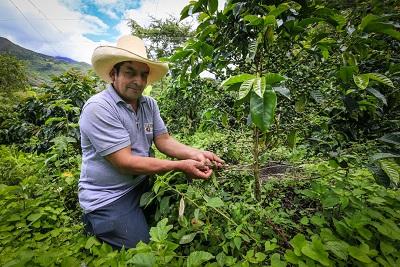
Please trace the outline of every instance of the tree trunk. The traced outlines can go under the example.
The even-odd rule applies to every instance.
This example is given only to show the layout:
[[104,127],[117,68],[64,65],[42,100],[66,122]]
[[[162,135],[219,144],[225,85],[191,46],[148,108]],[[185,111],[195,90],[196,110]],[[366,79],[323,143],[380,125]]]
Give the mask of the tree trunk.
[[253,165],[254,181],[254,192],[256,200],[259,201],[261,200],[261,186],[260,175],[259,156],[259,131],[255,125],[253,129],[254,134],[253,139],[253,155],[254,161]]

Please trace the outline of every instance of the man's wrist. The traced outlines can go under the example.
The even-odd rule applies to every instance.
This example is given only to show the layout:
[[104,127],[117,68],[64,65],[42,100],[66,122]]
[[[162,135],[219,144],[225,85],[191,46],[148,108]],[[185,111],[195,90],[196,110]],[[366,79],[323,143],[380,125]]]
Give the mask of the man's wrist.
[[182,171],[183,173],[184,169],[183,162],[182,160],[179,160],[175,161],[171,161],[172,165],[172,170],[177,171]]
[[201,152],[203,151],[195,148],[194,148],[190,151],[189,155],[188,159],[189,157],[189,159],[198,160],[199,154],[203,153]]

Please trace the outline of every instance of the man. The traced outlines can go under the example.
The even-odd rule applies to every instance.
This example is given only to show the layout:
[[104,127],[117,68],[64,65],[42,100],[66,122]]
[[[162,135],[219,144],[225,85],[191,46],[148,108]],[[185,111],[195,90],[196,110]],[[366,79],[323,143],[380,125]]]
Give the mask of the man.
[[[139,241],[149,241],[149,231],[143,212],[139,206],[139,200],[146,186],[147,175],[176,171],[184,172],[189,178],[208,179],[212,173],[211,165],[221,166],[223,161],[213,153],[192,148],[178,142],[169,135],[161,117],[156,101],[150,97],[141,95],[146,86],[162,78],[168,71],[167,64],[149,60],[142,40],[133,36],[123,36],[118,41],[116,46],[100,46],[95,49],[92,58],[92,64],[96,73],[109,84],[107,89],[91,97],[84,105],[79,122],[81,134],[82,158],[81,176],[79,182],[79,202],[84,211],[83,219],[88,232],[94,234],[100,239],[116,248],[127,247],[135,247]],[[163,160],[154,158],[149,155],[153,141],[159,151],[178,160]]]

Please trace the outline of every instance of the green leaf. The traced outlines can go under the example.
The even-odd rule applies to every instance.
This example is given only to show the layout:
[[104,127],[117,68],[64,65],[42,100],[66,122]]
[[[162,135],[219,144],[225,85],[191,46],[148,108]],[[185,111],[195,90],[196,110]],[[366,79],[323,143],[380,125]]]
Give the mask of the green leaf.
[[203,251],[195,251],[191,253],[190,254],[187,260],[187,267],[191,267],[200,266],[205,262],[210,260],[214,258],[214,257],[211,253]]
[[303,247],[307,245],[307,242],[303,234],[297,234],[289,243],[291,244],[294,250],[295,255],[300,256],[302,255],[301,251]]
[[391,243],[384,241],[381,240],[380,243],[380,248],[384,255],[387,255],[392,254],[392,253],[397,251],[395,247],[393,247]]
[[345,237],[350,235],[352,231],[343,221],[338,221],[340,220],[333,219],[334,225],[337,232],[341,237]]
[[267,240],[264,245],[265,251],[272,251],[279,247],[276,243],[271,243],[271,241]]
[[248,47],[248,51],[247,55],[246,60],[247,63],[251,63],[253,62],[255,57],[257,53],[259,44],[262,43],[263,38],[262,34],[258,34],[257,38],[252,41],[249,45]]
[[379,162],[382,169],[388,176],[393,184],[397,186],[399,184],[400,174],[400,166],[392,159],[383,159],[379,161]]
[[310,24],[313,24],[318,22],[325,21],[325,19],[316,17],[311,17],[313,18],[307,18],[300,21],[297,25],[298,26],[304,28]]
[[70,256],[67,257],[63,258],[61,263],[61,267],[80,266],[81,266],[81,262],[77,258]]
[[264,25],[271,25],[275,26],[276,24],[276,19],[274,15],[268,15],[263,17],[264,23]]
[[250,109],[252,122],[263,132],[265,133],[273,123],[274,121],[276,105],[277,105],[277,100],[275,92],[271,90],[265,90],[263,98],[259,97],[256,93],[252,92],[250,99]]
[[242,240],[239,236],[235,236],[237,237],[234,237],[233,241],[235,245],[235,246],[239,251],[241,247]]
[[215,13],[217,11],[218,7],[218,0],[208,0],[208,9],[211,15]]
[[308,225],[309,224],[309,220],[308,217],[304,216],[306,217],[303,217],[300,221],[300,223],[304,225]]
[[366,240],[370,240],[372,238],[373,234],[371,231],[364,227],[359,227],[358,229],[357,227],[357,232]]
[[374,21],[380,20],[379,19],[379,17],[375,15],[369,14],[362,19],[360,24],[359,27],[360,30],[363,31],[367,25]]
[[264,77],[260,78],[256,78],[255,81],[254,79],[253,90],[258,96],[262,97],[265,91],[266,87],[265,81]]
[[286,80],[287,79],[283,76],[279,74],[275,73],[267,73],[262,77],[265,77],[265,83],[270,85],[273,86],[273,85],[281,83],[281,82]]
[[379,160],[387,158],[400,158],[400,155],[389,153],[378,153],[374,154],[371,158],[371,162],[372,160],[373,162]]
[[297,131],[295,130],[291,130],[287,135],[287,140],[289,148],[294,149],[296,145],[297,141]]
[[321,92],[317,90],[314,90],[310,92],[310,95],[318,104],[322,104],[325,100],[325,99]]
[[218,197],[208,198],[209,197],[204,197],[206,201],[206,206],[207,206],[215,208],[222,207],[224,206],[224,202]]
[[142,207],[146,206],[151,203],[151,202],[155,196],[153,192],[147,192],[143,193],[140,199],[140,207]]
[[353,75],[353,79],[355,83],[359,88],[363,90],[368,86],[369,82],[369,76],[365,74],[362,74],[358,75]]
[[93,236],[91,236],[91,238],[90,236],[86,242],[85,247],[85,249],[89,249],[94,246],[98,246],[102,244],[97,240],[97,238]]
[[263,24],[263,19],[255,15],[247,15],[243,17],[244,21],[250,22],[248,23],[251,25],[256,26],[261,24],[262,22]]
[[241,83],[247,80],[253,79],[257,77],[256,76],[251,74],[244,73],[239,75],[233,76],[227,79],[221,83],[221,86],[229,86],[237,83]]
[[287,265],[287,263],[283,261],[281,261],[280,256],[280,254],[276,253],[274,253],[271,257],[271,267],[286,267]]
[[165,218],[164,219],[159,222],[158,222],[156,227],[151,227],[150,232],[151,240],[157,242],[161,242],[167,239],[168,233],[173,227],[172,225],[167,225],[169,219]]
[[359,248],[354,246],[350,246],[348,249],[349,255],[358,260],[364,263],[372,263],[372,261],[369,257],[366,252]]
[[194,5],[190,4],[186,6],[182,9],[182,10],[180,14],[180,19],[181,21],[188,17],[189,15],[189,11],[192,7]]
[[266,256],[265,254],[261,252],[257,252],[255,255],[255,256],[257,263],[263,262],[265,260]]
[[127,263],[132,264],[135,266],[142,267],[151,267],[156,266],[156,255],[153,253],[155,252],[146,252],[142,253],[139,253],[133,256]]
[[387,105],[387,101],[384,95],[382,94],[377,90],[373,88],[367,88],[368,93],[369,92],[381,101],[385,105]]
[[193,232],[195,233],[191,233],[183,236],[182,237],[179,242],[179,244],[186,244],[192,242],[195,237],[196,236],[198,232]]
[[351,81],[354,74],[358,72],[358,70],[357,66],[343,66],[339,68],[338,74],[341,80],[345,83],[347,83]]
[[42,217],[43,214],[41,213],[33,213],[35,214],[30,214],[27,218],[27,220],[33,222],[37,221],[40,217]]
[[393,223],[388,223],[388,221],[384,221],[384,223],[371,222],[370,224],[374,226],[378,231],[378,232],[387,237],[388,237],[393,240],[400,240],[400,231],[397,226]]
[[303,95],[301,95],[295,103],[295,111],[299,113],[301,113],[305,111],[306,101],[306,97]]
[[366,32],[370,32],[381,33],[386,34],[398,40],[400,40],[400,32],[396,29],[397,25],[390,22],[383,22],[380,18],[380,22],[379,20],[375,20],[370,22],[364,27],[363,31]]
[[394,88],[393,82],[388,78],[384,75],[379,73],[369,73],[365,74],[362,75],[365,75],[370,79],[377,81],[386,85],[390,87]]
[[325,248],[330,251],[334,253],[337,257],[343,260],[347,260],[348,254],[348,250],[349,246],[346,242],[342,241],[329,241],[325,243]]
[[196,51],[192,50],[194,49],[188,49],[186,50],[181,50],[176,52],[171,56],[169,57],[169,61],[174,62],[179,61],[185,58],[187,58]]
[[274,91],[279,93],[283,96],[290,100],[291,99],[290,94],[290,90],[285,86],[276,86],[278,87],[273,87],[273,89]]
[[300,257],[295,254],[292,250],[286,250],[285,255],[285,259],[290,263],[295,264],[299,264]]
[[284,12],[290,8],[288,4],[287,3],[283,3],[281,4],[276,8],[272,10],[267,14],[270,15],[274,15],[272,16],[277,17]]
[[241,85],[239,89],[238,98],[237,96],[237,101],[239,101],[245,98],[250,92],[253,86],[255,79],[251,79],[244,81]]
[[394,28],[394,25],[389,28],[385,28],[379,31],[380,32],[388,35],[394,38],[399,41],[400,41],[400,32]]
[[328,257],[329,255],[325,250],[325,249],[320,239],[313,237],[311,244],[309,241],[301,250],[302,253],[312,259],[319,262],[323,265],[325,266],[329,266],[331,262],[330,261]]
[[231,266],[236,262],[236,258],[235,258],[231,256],[227,256],[224,252],[220,252],[216,257],[217,262],[219,265],[220,266]]
[[377,140],[390,144],[392,144],[398,146],[400,146],[400,132],[395,132],[391,133],[388,133],[383,136]]

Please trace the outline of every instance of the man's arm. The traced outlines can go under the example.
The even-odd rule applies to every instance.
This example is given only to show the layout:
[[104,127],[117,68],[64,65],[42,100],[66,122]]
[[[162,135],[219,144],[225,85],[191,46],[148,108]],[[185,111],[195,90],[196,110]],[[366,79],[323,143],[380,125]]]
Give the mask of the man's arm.
[[154,142],[158,150],[163,153],[171,157],[179,159],[190,159],[199,161],[208,166],[215,165],[219,167],[225,162],[213,153],[208,151],[204,151],[194,148],[190,147],[179,142],[172,137],[167,133],[165,133],[160,135],[155,138]]
[[130,147],[126,147],[122,149],[110,154],[105,157],[112,165],[122,172],[126,173],[130,173],[135,175],[144,174],[153,174],[164,173],[170,171],[181,171],[185,173],[192,178],[207,179],[212,173],[212,169],[209,168],[202,163],[194,160],[181,160],[179,161],[163,160],[150,157],[145,157],[132,155]]

